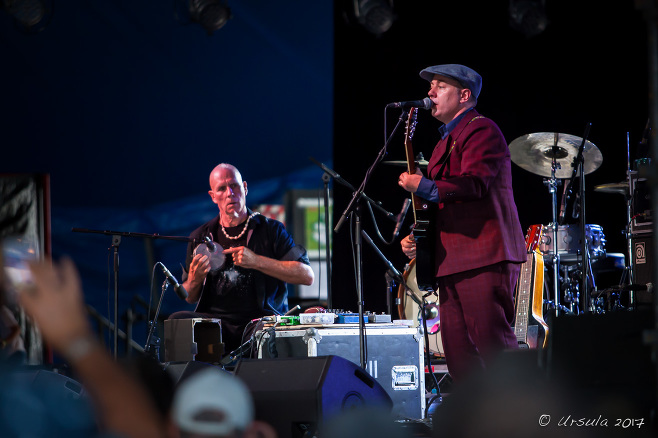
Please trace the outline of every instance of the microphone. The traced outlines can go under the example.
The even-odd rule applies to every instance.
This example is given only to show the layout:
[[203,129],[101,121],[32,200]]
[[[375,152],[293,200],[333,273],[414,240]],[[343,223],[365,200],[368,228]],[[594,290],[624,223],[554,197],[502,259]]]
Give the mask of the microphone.
[[428,110],[432,107],[432,103],[431,98],[427,97],[421,100],[407,101],[390,103],[386,105],[386,108],[402,108],[404,109],[414,107],[422,109]]
[[301,309],[301,307],[299,304],[293,307],[294,308],[288,309],[290,310],[283,315],[284,316],[289,316],[296,311]]
[[411,198],[406,198],[403,204],[401,211],[397,217],[397,219],[394,231],[393,238],[394,239],[398,236],[402,225],[406,216],[409,207],[411,202]]
[[184,287],[180,284],[179,284],[177,280],[173,275],[166,267],[162,262],[158,262],[162,269],[168,281],[174,286],[174,290],[179,297],[184,300],[188,297],[188,294]]
[[572,208],[572,217],[575,219],[579,218],[580,214],[580,204],[579,206],[580,194],[576,193],[575,199]]
[[213,241],[207,236],[205,236],[204,239],[204,243],[205,243],[207,247],[211,252],[215,250],[215,245]]
[[568,184],[566,180],[564,183],[563,190],[560,207],[559,218],[558,223],[563,225],[565,217],[566,213],[566,208],[568,193],[568,188],[569,182]]

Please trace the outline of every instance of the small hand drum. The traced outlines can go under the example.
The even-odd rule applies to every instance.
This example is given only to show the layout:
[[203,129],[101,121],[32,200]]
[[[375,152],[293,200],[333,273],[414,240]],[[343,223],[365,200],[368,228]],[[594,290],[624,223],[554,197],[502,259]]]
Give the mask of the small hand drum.
[[213,271],[219,270],[225,263],[225,256],[223,252],[223,248],[217,243],[211,241],[210,238],[206,237],[205,242],[198,245],[195,249],[193,255],[201,254],[209,257],[210,263],[210,270]]

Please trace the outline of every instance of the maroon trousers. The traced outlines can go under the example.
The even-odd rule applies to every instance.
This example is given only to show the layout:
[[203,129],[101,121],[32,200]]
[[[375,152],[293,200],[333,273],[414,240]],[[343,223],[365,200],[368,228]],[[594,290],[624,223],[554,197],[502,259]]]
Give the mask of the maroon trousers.
[[520,270],[520,264],[502,262],[487,266],[438,278],[438,284],[440,305],[441,337],[449,373],[455,382],[461,381],[474,371],[481,370],[489,363],[504,349],[518,348],[518,344],[511,326],[515,315],[513,293]]

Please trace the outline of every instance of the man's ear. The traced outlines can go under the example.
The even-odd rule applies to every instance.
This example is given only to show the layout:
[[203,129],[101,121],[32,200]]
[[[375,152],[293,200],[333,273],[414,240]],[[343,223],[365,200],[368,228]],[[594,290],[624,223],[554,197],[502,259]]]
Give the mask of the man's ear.
[[208,193],[211,198],[214,204],[215,202],[216,204],[214,196],[214,192],[211,190],[209,190]]
[[246,196],[248,192],[247,186],[247,182],[245,181],[243,181],[243,183],[245,195]]
[[462,102],[468,102],[470,99],[472,94],[471,90],[467,88],[463,88],[462,90],[461,88],[461,96]]

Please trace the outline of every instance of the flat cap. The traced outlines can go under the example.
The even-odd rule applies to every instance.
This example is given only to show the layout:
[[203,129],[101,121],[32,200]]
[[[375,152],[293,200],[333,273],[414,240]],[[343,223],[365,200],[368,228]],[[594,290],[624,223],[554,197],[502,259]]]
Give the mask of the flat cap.
[[456,80],[465,88],[469,88],[476,98],[479,96],[482,86],[482,78],[477,72],[468,67],[458,64],[444,64],[427,67],[419,73],[420,77],[431,82],[435,74],[445,76]]

